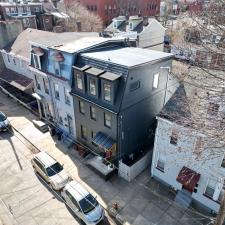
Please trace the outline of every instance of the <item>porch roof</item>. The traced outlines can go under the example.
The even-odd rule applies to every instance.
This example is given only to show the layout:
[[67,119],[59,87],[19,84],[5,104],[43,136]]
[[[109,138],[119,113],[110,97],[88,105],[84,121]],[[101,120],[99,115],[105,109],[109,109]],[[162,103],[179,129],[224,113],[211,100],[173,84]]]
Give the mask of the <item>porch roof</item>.
[[115,140],[112,139],[112,138],[105,134],[101,132],[98,132],[92,140],[94,143],[100,147],[101,147],[108,150],[109,149],[115,144]]
[[184,188],[191,192],[193,192],[200,178],[200,174],[184,166],[179,173],[176,179],[176,180],[184,186]]

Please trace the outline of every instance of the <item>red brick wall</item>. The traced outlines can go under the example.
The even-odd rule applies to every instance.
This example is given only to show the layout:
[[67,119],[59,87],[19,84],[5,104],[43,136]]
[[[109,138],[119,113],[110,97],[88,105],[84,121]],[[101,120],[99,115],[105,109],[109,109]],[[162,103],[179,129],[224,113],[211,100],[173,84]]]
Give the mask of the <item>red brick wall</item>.
[[[78,1],[84,5],[88,10],[99,15],[102,19],[103,20],[103,24],[106,25],[110,23],[112,19],[112,18],[116,17],[120,15],[137,15],[140,13],[141,16],[154,16],[159,14],[160,8],[160,0],[77,0]],[[64,0],[65,3],[76,1],[76,0]]]

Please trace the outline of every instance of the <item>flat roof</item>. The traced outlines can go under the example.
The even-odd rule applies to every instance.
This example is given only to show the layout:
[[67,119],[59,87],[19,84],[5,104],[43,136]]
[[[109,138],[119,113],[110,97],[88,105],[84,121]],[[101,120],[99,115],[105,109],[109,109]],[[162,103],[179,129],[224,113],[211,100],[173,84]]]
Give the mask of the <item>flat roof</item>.
[[109,72],[105,72],[105,73],[100,76],[100,77],[105,79],[111,81],[117,80],[120,76],[121,78],[121,75],[119,75]]
[[104,73],[104,70],[101,70],[97,68],[91,67],[91,68],[86,70],[85,73],[92,74],[90,75],[98,76],[103,73]]
[[68,183],[65,187],[66,190],[69,191],[72,196],[78,201],[79,201],[86,197],[89,193],[81,184],[76,181],[72,181]]
[[[67,42],[61,43],[63,44],[52,46],[48,46],[51,48],[60,51],[68,52],[69,53],[73,53],[83,49],[86,49],[90,47],[98,45],[102,43],[112,42],[115,41],[120,41],[125,39],[123,38],[106,38],[93,36],[89,36],[84,33],[86,32],[83,32],[81,37],[79,39],[79,35],[76,40],[71,40]],[[83,36],[86,35],[86,37]]]
[[154,61],[167,58],[172,58],[174,54],[145,49],[132,47],[128,47],[124,48],[120,48],[102,51],[86,53],[81,53],[82,56],[98,60],[104,61],[109,63],[109,62],[120,65],[128,67],[132,67],[135,66]]

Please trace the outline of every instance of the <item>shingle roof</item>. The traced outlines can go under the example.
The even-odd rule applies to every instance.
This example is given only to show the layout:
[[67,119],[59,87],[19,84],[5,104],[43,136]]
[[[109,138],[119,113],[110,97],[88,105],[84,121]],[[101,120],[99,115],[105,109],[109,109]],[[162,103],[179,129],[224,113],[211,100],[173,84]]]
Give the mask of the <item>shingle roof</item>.
[[161,111],[158,116],[169,120],[178,124],[183,124],[181,125],[189,126],[191,121],[191,112],[189,106],[188,100],[186,94],[185,88],[183,84],[181,84],[170,99],[166,104]]
[[28,28],[21,33],[19,35],[12,45],[10,49],[10,52],[16,54],[14,55],[19,55],[27,59],[31,58],[30,57],[29,53],[30,51],[30,46],[29,42],[31,41],[35,41],[42,38],[48,38],[55,37],[56,35],[56,33],[48,32],[35,29]]

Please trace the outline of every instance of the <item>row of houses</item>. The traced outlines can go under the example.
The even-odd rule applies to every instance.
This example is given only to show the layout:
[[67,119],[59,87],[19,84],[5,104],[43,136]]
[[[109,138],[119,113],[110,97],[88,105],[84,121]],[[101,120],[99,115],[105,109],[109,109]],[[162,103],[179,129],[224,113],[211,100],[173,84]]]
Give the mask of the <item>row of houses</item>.
[[52,31],[61,32],[63,31],[62,27],[57,27],[60,25],[58,21],[65,20],[69,17],[64,13],[60,12],[53,6],[51,2],[44,1],[46,2],[17,2],[19,3],[11,2],[0,2],[0,21],[20,21],[23,27],[23,29],[31,28],[36,29],[47,31]]
[[[201,204],[213,212],[218,212],[223,191],[224,173],[224,140],[223,136],[224,124],[224,86],[222,78],[225,73],[213,70],[209,73],[204,73],[197,67],[190,69],[187,78],[179,84],[172,74],[172,54],[137,48],[135,40],[118,37],[110,38],[98,37],[98,33],[64,33],[58,34],[28,29],[21,33],[13,45],[1,51],[7,69],[1,73],[0,79],[20,88],[24,85],[28,90],[31,86],[24,82],[27,78],[33,85],[33,96],[37,99],[40,118],[53,127],[60,136],[62,140],[69,144],[75,143],[77,149],[91,153],[92,157],[88,156],[88,163],[106,177],[115,170],[114,166],[109,167],[109,163],[119,168],[119,174],[125,174],[130,172],[123,170],[125,165],[131,167],[148,151],[150,143],[154,142],[154,148],[152,154],[151,176],[176,190],[177,194],[175,200],[186,207],[193,203]],[[9,78],[8,71],[14,71],[14,77]],[[218,79],[210,75],[215,73]],[[150,159],[146,163],[150,165]]]

